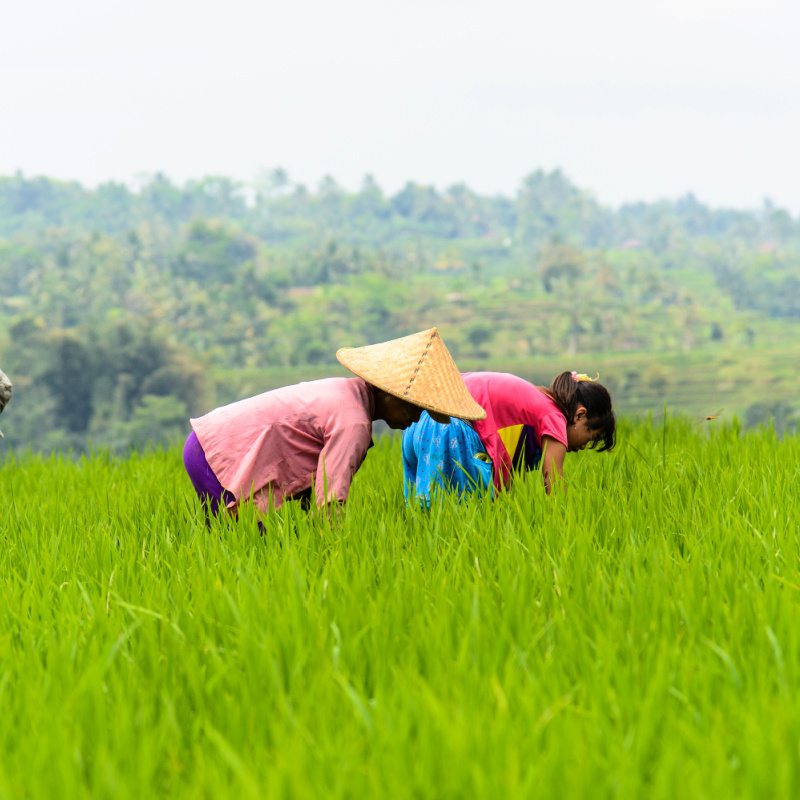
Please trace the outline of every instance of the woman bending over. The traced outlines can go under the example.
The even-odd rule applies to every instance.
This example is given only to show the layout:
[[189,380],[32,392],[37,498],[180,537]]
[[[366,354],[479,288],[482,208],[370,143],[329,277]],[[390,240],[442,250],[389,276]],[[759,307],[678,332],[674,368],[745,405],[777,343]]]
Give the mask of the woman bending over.
[[286,500],[299,499],[307,506],[314,500],[318,506],[346,502],[352,480],[372,444],[372,422],[379,419],[396,429],[404,429],[420,418],[423,408],[442,423],[454,418],[479,419],[486,415],[469,393],[442,339],[435,328],[381,344],[339,350],[336,358],[358,377],[322,379],[274,390],[218,408],[191,422],[193,429],[184,447],[184,462],[190,479],[208,514],[216,514],[220,506],[235,514],[240,504],[251,498],[262,513],[278,507]]

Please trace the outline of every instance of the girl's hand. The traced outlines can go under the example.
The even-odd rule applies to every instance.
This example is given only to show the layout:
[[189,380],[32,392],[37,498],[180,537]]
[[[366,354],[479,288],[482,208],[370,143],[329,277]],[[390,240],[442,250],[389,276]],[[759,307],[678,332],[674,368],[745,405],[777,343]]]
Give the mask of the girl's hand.
[[[552,477],[556,472],[560,478],[563,479],[563,464],[567,449],[565,445],[552,437],[545,434],[542,438],[542,472],[545,488],[548,495],[551,493],[552,481]],[[562,480],[564,492],[566,490],[566,484]]]

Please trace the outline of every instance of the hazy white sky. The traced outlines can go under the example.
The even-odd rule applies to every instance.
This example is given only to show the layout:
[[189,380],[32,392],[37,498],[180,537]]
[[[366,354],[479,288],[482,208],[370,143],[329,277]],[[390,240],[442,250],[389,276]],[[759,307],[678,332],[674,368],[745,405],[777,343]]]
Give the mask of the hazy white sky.
[[610,205],[637,199],[674,198],[690,191],[715,206],[755,207],[766,197],[800,213],[800,0],[624,0],[556,2],[495,0],[260,0],[21,0],[3,9],[0,33],[0,174],[22,171],[94,184],[111,179],[131,182],[138,173],[162,171],[178,181],[216,173],[251,181],[261,169],[282,165],[293,179],[315,186],[326,172],[351,189],[369,172],[391,193],[409,179],[444,187],[462,180],[479,192],[513,193],[528,171],[561,167],[574,182]]

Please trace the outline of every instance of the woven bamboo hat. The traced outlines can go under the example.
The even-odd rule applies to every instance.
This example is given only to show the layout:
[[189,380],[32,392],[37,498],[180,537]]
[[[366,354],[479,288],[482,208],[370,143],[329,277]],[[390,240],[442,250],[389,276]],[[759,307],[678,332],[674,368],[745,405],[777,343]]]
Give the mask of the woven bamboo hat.
[[[12,395],[12,383],[5,374],[0,369],[0,412],[1,414]],[[2,431],[0,431],[0,437],[3,436]]]
[[480,420],[486,418],[486,412],[474,401],[462,379],[457,367],[436,328],[431,329],[387,342],[355,348],[341,348],[336,354],[338,360],[351,371],[371,384],[399,398],[430,411],[467,420]]

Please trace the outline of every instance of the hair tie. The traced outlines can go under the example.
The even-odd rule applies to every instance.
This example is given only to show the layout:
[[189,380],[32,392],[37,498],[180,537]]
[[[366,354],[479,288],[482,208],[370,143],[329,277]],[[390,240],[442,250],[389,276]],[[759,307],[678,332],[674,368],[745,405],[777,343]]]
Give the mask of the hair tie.
[[599,371],[595,378],[591,378],[586,374],[580,374],[574,371],[571,374],[572,379],[577,382],[584,381],[588,381],[593,382],[599,380]]

